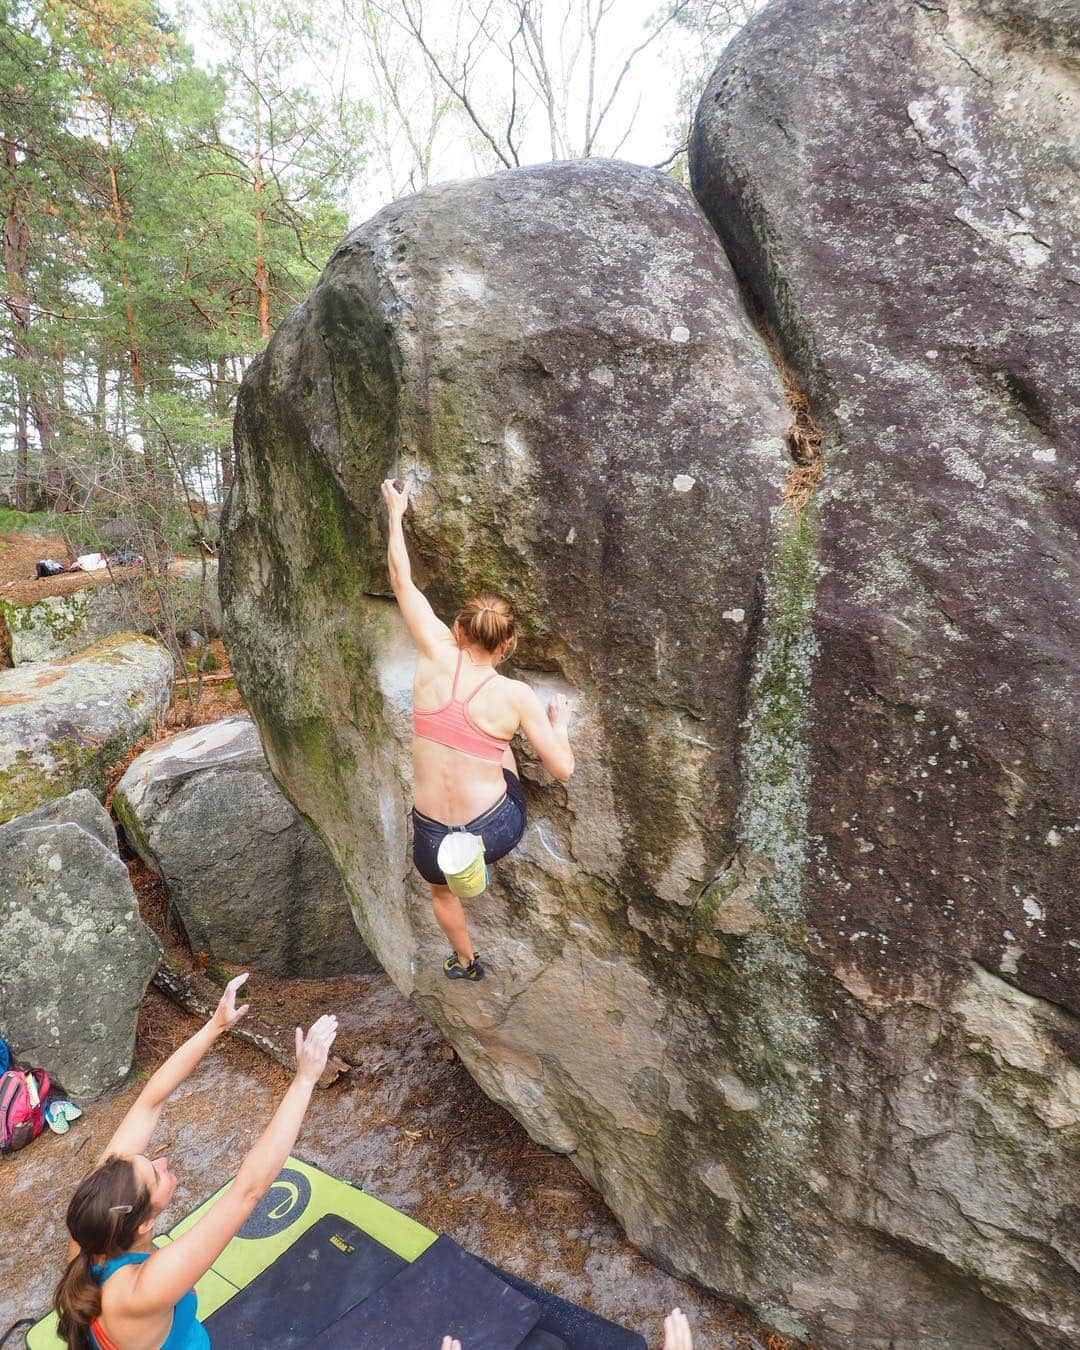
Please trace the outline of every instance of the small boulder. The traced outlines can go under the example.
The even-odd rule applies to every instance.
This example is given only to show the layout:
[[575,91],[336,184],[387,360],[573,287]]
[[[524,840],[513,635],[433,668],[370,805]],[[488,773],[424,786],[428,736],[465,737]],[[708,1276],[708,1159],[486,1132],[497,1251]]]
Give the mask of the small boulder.
[[121,634],[106,638],[77,655],[0,671],[0,823],[23,814],[37,805],[80,788],[86,788],[103,797],[109,768],[167,711],[172,689],[173,661],[163,646],[137,634]]
[[[0,600],[0,617],[8,633],[10,661],[15,666],[46,661],[70,654],[89,645],[99,638],[117,630],[115,622],[101,628],[99,621],[100,602],[95,604],[97,590],[89,586],[70,594],[46,596],[29,604],[18,604],[10,600]],[[130,629],[130,623],[120,626]]]
[[130,843],[147,865],[165,879],[173,903],[193,950],[208,952],[215,960],[254,967],[279,976],[320,977],[376,968],[356,929],[337,867],[326,848],[283,794],[272,776],[254,722],[243,714],[185,732],[153,747],[133,761],[116,788],[112,802]]
[[0,826],[0,1031],[18,1058],[46,1068],[57,1083],[74,1096],[97,1096],[118,1084],[129,1071],[133,1055],[138,1008],[161,955],[157,939],[141,920],[127,869],[118,856],[115,833],[109,815],[89,791],[80,790]]
[[117,853],[117,843],[115,827],[109,813],[91,792],[86,789],[79,789],[56,800],[46,802],[27,813],[9,822],[11,830],[36,828],[55,823],[74,823],[99,840],[102,845],[112,851]]

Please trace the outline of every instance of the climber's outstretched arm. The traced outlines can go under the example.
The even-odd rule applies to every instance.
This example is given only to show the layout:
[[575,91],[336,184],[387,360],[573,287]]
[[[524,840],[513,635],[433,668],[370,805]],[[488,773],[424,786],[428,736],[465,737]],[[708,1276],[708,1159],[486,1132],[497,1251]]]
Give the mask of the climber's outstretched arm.
[[402,523],[409,497],[409,484],[398,490],[394,480],[385,480],[382,485],[382,492],[387,505],[389,520],[389,537],[387,557],[390,580],[403,617],[413,639],[426,655],[439,643],[453,640],[450,629],[436,616],[428,600],[412,580],[410,563]]
[[[236,1024],[248,1010],[249,1005],[236,1006],[237,991],[249,976],[245,972],[229,981],[210,1020],[179,1047],[152,1075],[117,1127],[95,1165],[99,1166],[109,1157],[115,1155],[127,1156],[144,1153],[148,1148],[165,1103],[175,1089],[185,1081],[216,1041]],[[67,1258],[70,1263],[79,1248],[72,1238],[69,1242]]]

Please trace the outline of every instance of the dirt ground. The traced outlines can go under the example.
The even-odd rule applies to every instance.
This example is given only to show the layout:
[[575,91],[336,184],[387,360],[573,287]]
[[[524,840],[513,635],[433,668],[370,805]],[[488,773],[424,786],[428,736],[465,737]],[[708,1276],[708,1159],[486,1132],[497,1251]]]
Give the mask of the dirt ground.
[[[336,1011],[341,1027],[336,1050],[357,1066],[332,1087],[317,1092],[295,1150],[298,1155],[357,1185],[485,1258],[594,1311],[644,1333],[651,1348],[661,1344],[663,1316],[676,1304],[689,1314],[698,1350],[795,1350],[791,1342],[767,1331],[715,1296],[666,1274],[629,1245],[608,1208],[568,1161],[532,1142],[517,1121],[483,1095],[441,1036],[383,974],[314,981],[283,981],[253,972],[246,995],[259,1015],[284,1027],[310,1023],[321,1011]],[[0,1338],[12,1321],[46,1311],[61,1267],[65,1205],[148,1075],[199,1024],[151,986],[141,1008],[135,1064],[127,1087],[107,1099],[89,1104],[66,1136],[45,1133],[25,1150],[0,1161]],[[178,1091],[164,1114],[154,1152],[169,1154],[180,1181],[164,1229],[230,1178],[289,1082],[286,1073],[254,1047],[226,1038]],[[204,724],[244,708],[232,681],[219,678],[193,708],[179,682],[166,723],[114,767],[113,783],[142,748],[193,723]],[[167,897],[162,883],[135,858],[126,856],[145,920],[163,937],[171,957],[191,958],[166,924]],[[0,596],[21,585],[17,574],[42,556],[43,539],[15,534],[0,546]],[[99,584],[95,578],[61,577],[37,583],[47,595],[60,583]],[[219,676],[229,671],[225,650],[215,642]],[[25,1344],[18,1332],[7,1346]]]
[[51,577],[35,578],[35,568],[38,560],[49,559],[65,563],[67,558],[67,547],[60,536],[41,534],[28,530],[0,533],[0,597],[20,604],[29,603],[51,596],[70,594],[89,586],[108,585],[115,578],[142,575],[143,567],[139,564],[123,567],[114,566],[94,572],[66,572]]
[[[67,595],[89,586],[110,582],[108,569],[92,573],[77,572],[63,573],[53,577],[35,579],[36,561],[49,558],[65,564],[67,557],[67,547],[59,536],[43,535],[28,531],[12,531],[0,537],[0,597],[22,604],[54,595]],[[114,568],[114,574],[121,575],[142,568]]]

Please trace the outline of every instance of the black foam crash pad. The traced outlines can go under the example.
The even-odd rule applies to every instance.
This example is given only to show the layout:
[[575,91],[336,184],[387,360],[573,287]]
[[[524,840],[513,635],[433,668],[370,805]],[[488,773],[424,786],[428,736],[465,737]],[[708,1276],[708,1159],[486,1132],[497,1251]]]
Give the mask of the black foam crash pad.
[[[567,1350],[648,1350],[643,1337],[565,1300],[521,1278],[503,1271],[489,1262],[483,1261],[484,1265],[502,1280],[539,1305],[540,1316],[535,1329],[552,1335],[563,1343]],[[521,1350],[534,1350],[527,1340]],[[542,1350],[539,1342],[535,1350]]]
[[310,1342],[311,1350],[386,1350],[390,1347],[438,1347],[444,1334],[458,1338],[468,1350],[515,1350],[539,1321],[540,1311],[536,1301],[524,1295],[443,1235],[398,1275]]
[[319,1333],[406,1269],[409,1264],[350,1221],[329,1213],[305,1231],[279,1258],[205,1321],[213,1350],[297,1350],[308,1345]]

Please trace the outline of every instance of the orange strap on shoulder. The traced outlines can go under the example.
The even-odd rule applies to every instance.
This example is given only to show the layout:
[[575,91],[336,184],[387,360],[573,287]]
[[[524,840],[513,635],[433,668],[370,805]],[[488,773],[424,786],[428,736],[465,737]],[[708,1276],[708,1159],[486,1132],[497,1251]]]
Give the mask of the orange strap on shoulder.
[[94,1318],[90,1325],[90,1330],[98,1349],[99,1350],[118,1350],[117,1346],[103,1330],[98,1319]]

